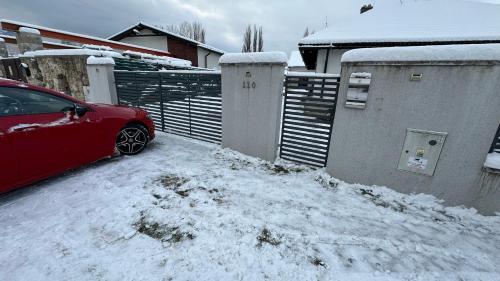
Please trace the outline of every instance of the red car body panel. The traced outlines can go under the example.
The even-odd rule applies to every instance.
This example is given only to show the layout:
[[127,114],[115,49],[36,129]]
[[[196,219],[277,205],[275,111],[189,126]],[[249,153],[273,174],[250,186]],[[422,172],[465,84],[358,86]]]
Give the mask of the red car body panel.
[[73,114],[62,112],[53,113],[0,116],[0,193],[6,192],[31,183],[41,180],[69,169],[74,168],[114,155],[116,138],[120,130],[129,123],[141,123],[148,129],[150,141],[154,138],[154,124],[145,111],[140,109],[122,106],[86,103],[61,93],[49,89],[10,80],[0,79],[0,91],[6,87],[14,87],[27,89],[45,93],[66,99],[73,103],[86,107],[88,111],[81,117]]

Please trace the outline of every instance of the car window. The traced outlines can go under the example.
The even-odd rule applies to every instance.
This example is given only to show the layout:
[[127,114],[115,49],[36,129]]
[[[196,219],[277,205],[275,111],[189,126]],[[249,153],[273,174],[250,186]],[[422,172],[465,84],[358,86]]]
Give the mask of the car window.
[[74,106],[73,102],[47,93],[27,89],[6,87],[0,87],[0,116],[23,115],[49,113],[53,113],[65,111]]

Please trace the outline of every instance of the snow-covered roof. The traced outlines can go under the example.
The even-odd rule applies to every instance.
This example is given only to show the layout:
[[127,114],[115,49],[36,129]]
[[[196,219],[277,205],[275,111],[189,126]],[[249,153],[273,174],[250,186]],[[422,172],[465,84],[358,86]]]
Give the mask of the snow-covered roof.
[[109,57],[113,57],[122,58],[123,56],[119,53],[111,51],[106,51],[86,49],[55,49],[51,50],[47,50],[29,51],[24,53],[21,57],[30,57],[53,56],[81,56],[85,55],[92,56]]
[[[46,39],[42,39],[42,43],[45,44],[56,46],[64,48],[71,48],[69,49],[81,48],[78,46],[70,45],[61,43],[53,42]],[[16,40],[17,40],[16,36],[15,36],[0,34],[0,42],[5,42],[5,39]]]
[[401,3],[397,0],[376,2],[373,9],[362,14],[357,14],[346,20],[330,23],[328,28],[317,32],[299,41],[299,45],[331,45],[365,43],[400,43],[423,42],[453,42],[476,41],[500,41],[500,5],[460,0],[435,0],[405,1]]
[[203,43],[200,43],[199,42],[198,47],[211,51],[221,54],[224,54],[225,52],[225,51],[214,47]]
[[155,31],[161,33],[182,39],[183,40],[190,42],[197,45],[199,47],[222,54],[226,52],[222,50],[206,44],[192,39],[178,34],[149,24],[144,22],[139,22],[123,30],[108,37],[108,40],[114,40],[121,35],[125,33],[135,29],[140,26],[142,26]]
[[402,47],[368,48],[351,50],[343,54],[341,62],[349,62],[398,61],[500,61],[500,44],[479,44],[477,45],[469,44],[463,45],[442,45],[424,46]]
[[162,65],[166,65],[178,67],[191,67],[192,64],[191,61],[171,57],[161,56],[157,56],[144,53],[129,51],[125,51],[122,55],[127,55],[133,57],[140,58],[140,59],[150,63],[154,63]]
[[114,51],[114,49],[108,46],[101,45],[89,44],[85,44],[81,46],[83,47],[82,48],[97,50],[103,50],[110,51]]
[[130,44],[101,38],[94,36],[87,35],[71,32],[41,26],[32,24],[5,19],[1,19],[0,22],[5,23],[12,24],[39,30],[48,31],[59,33],[67,35],[79,37],[111,44],[118,44],[124,47],[139,48],[145,50],[164,53],[165,51],[147,47]]
[[240,64],[244,63],[257,64],[286,64],[288,59],[286,54],[282,52],[251,52],[247,53],[228,53],[223,55],[219,60],[219,64]]
[[305,67],[300,51],[292,51],[290,55],[290,57],[288,61],[288,66],[291,67]]

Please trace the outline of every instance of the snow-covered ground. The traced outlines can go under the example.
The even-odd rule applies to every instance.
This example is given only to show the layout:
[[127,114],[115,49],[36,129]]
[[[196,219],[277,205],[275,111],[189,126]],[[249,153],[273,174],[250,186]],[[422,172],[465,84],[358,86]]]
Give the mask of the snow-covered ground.
[[426,195],[404,195],[382,187],[370,187],[340,182],[321,172],[290,164],[272,165],[213,145],[160,133],[156,141],[141,155],[134,157],[120,157],[103,161],[4,196],[0,200],[0,280],[489,280],[500,280],[500,216],[484,217],[469,209],[444,207],[433,197]]

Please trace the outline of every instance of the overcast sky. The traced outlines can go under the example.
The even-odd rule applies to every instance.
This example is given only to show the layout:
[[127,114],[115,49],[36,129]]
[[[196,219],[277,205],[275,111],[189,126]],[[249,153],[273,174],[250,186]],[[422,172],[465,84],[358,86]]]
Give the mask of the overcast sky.
[[[326,20],[330,23],[341,20],[359,13],[359,8],[365,3],[376,3],[382,1],[391,1],[398,5],[407,1],[427,1],[425,0],[271,0],[249,0],[245,1],[229,0],[42,0],[0,0],[0,18],[21,21],[58,29],[104,37],[114,34],[139,21],[157,25],[178,24],[184,20],[191,21],[198,20],[205,25],[207,32],[207,43],[230,52],[235,52],[241,49],[242,35],[247,24],[253,24],[262,25],[264,33],[264,50],[279,50],[288,52],[297,48],[297,42],[301,37],[306,27],[316,30],[324,28]],[[500,3],[500,0],[485,0],[481,2]]]

